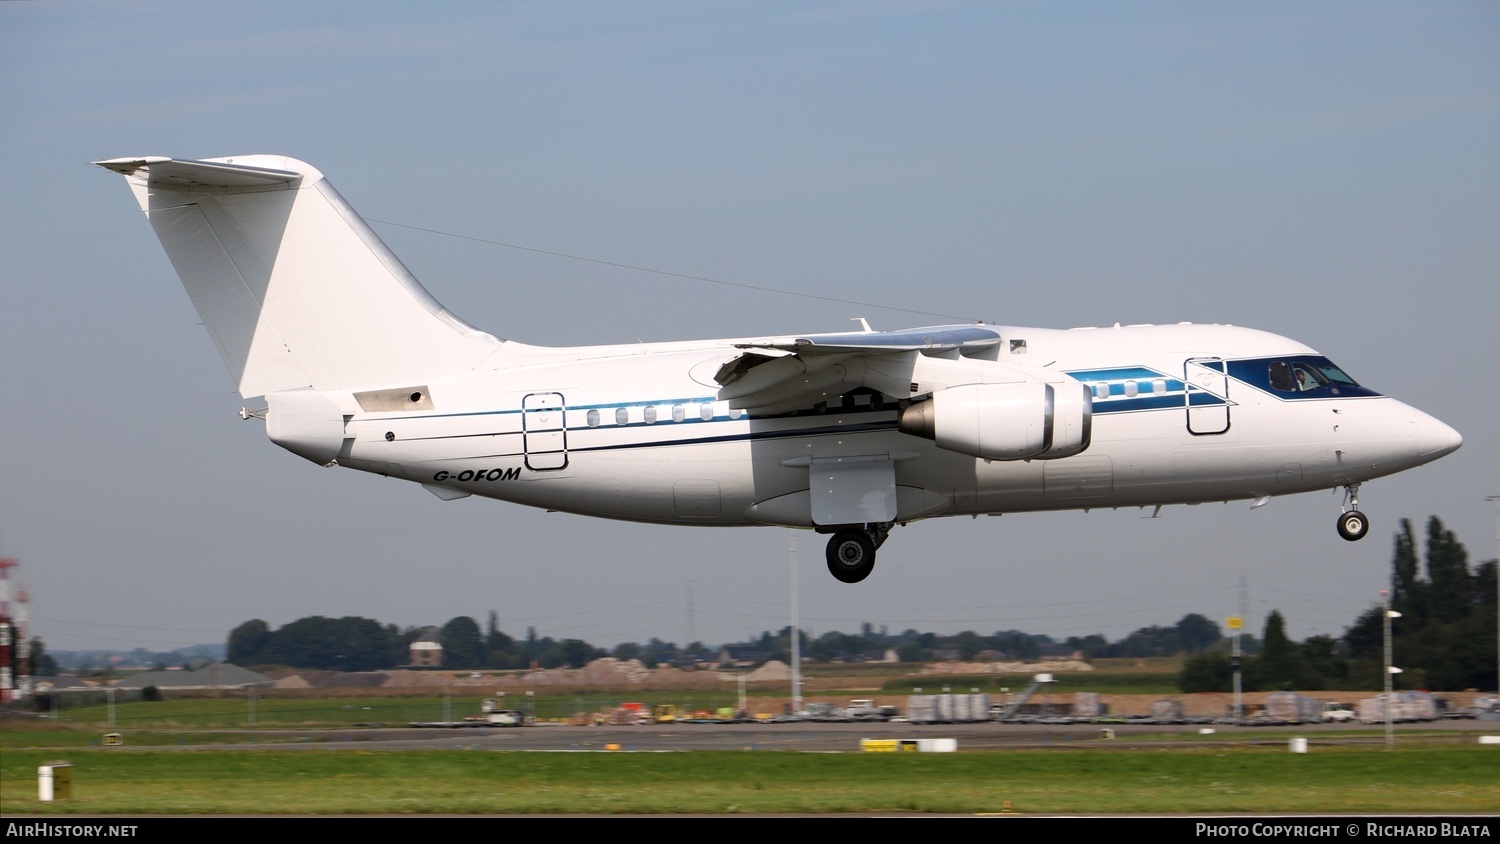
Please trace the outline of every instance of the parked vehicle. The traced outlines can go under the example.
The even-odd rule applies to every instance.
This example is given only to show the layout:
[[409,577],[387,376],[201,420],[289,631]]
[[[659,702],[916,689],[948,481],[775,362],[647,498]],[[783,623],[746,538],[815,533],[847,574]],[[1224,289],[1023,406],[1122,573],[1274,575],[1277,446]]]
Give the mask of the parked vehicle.
[[907,718],[911,723],[963,723],[993,720],[989,695],[984,693],[964,694],[912,695],[908,697]]
[[1322,716],[1322,701],[1294,692],[1284,691],[1271,693],[1266,696],[1264,715],[1266,722],[1273,724],[1291,724],[1314,723],[1324,720]]
[[1415,691],[1392,692],[1388,703],[1384,694],[1362,700],[1359,707],[1359,721],[1368,724],[1383,723],[1389,720],[1393,722],[1407,722],[1430,721],[1437,719],[1436,702],[1429,692]]
[[1321,720],[1327,722],[1345,723],[1354,721],[1358,719],[1357,713],[1349,704],[1331,701],[1322,701]]
[[852,720],[859,721],[886,721],[900,714],[896,706],[877,706],[873,699],[853,699],[843,710],[843,715]]

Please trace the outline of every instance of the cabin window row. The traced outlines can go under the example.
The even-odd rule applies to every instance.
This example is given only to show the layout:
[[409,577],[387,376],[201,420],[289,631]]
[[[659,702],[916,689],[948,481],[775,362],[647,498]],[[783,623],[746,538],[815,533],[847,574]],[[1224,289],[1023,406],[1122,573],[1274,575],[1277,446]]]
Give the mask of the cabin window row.
[[[1122,385],[1123,394],[1127,397],[1135,397],[1141,394],[1143,390],[1141,383],[1134,380],[1126,380]],[[1152,395],[1165,395],[1168,390],[1167,380],[1158,378],[1151,381],[1146,388]],[[1097,382],[1093,386],[1094,399],[1107,399],[1111,394],[1111,385],[1107,382]]]
[[[632,419],[635,409],[628,407],[615,408],[613,415],[613,425],[624,426],[636,422],[653,425],[665,416],[674,422],[685,422],[693,406],[679,403],[668,406],[647,405],[639,408],[639,415]],[[702,403],[696,405],[696,416],[703,421],[710,421],[717,416],[714,403]],[[592,428],[602,426],[603,418],[599,409],[589,409],[586,414],[586,424]],[[744,416],[745,410],[735,408],[726,410],[727,416],[732,419],[738,419]]]

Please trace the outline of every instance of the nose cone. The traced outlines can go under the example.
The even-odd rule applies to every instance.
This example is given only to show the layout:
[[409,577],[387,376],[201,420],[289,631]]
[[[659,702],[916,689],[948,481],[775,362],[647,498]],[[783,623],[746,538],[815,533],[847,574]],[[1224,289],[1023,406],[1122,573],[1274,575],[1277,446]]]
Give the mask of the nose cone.
[[1424,413],[1416,412],[1414,422],[1417,452],[1422,462],[1430,462],[1455,451],[1462,445],[1462,437],[1456,430],[1439,420]]

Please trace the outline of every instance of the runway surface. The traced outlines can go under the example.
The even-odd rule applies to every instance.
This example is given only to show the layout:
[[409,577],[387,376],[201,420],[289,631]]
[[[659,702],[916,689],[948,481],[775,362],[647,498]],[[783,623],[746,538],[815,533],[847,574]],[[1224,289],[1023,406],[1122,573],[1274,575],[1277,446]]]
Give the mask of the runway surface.
[[[383,727],[318,730],[255,731],[242,745],[215,743],[214,748],[254,747],[284,749],[377,749],[390,750],[456,748],[529,751],[612,751],[657,752],[706,750],[840,752],[860,751],[862,739],[951,739],[956,751],[1032,748],[1104,748],[1161,747],[1163,736],[1172,736],[1171,746],[1180,747],[1199,742],[1218,744],[1225,742],[1285,745],[1293,738],[1305,738],[1309,744],[1381,744],[1386,740],[1383,725],[1312,724],[1293,727],[1242,727],[1230,725],[1083,724],[1059,725],[982,723],[952,724],[786,722],[780,723],[639,725],[635,726],[575,726],[551,724],[516,727]],[[1500,721],[1455,720],[1394,726],[1394,741],[1434,740],[1445,734],[1500,735]]]

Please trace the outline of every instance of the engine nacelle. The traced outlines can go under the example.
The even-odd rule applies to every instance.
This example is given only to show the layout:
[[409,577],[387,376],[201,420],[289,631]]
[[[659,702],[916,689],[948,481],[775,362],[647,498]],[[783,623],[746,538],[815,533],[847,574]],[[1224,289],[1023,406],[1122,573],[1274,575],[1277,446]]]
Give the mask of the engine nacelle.
[[1010,383],[974,384],[956,386],[936,392],[929,400],[908,406],[900,413],[899,431],[932,440],[941,448],[988,460],[1054,459],[1074,455],[1087,449],[1091,435],[1092,395],[1084,384],[1075,382],[1051,383],[1034,379]]

